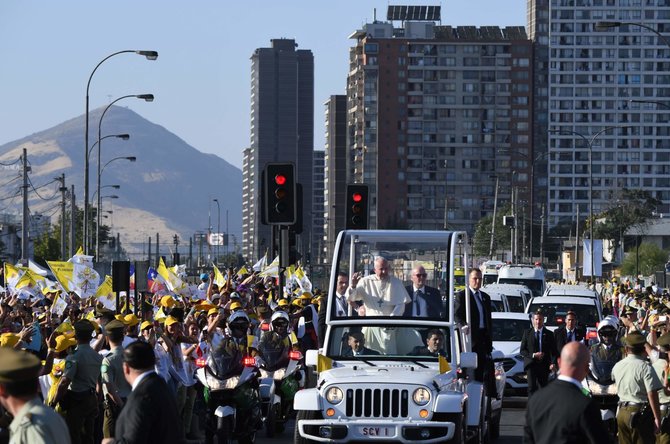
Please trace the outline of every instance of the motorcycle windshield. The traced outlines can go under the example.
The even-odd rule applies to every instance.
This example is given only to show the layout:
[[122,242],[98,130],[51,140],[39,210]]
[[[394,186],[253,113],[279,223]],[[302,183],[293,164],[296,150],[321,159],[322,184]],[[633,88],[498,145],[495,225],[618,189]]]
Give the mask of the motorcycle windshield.
[[608,356],[604,356],[598,353],[593,353],[591,362],[592,366],[591,370],[594,377],[599,383],[604,384],[608,384],[613,382],[611,376],[612,369],[616,363],[620,360],[618,357]]
[[242,374],[244,367],[242,362],[243,354],[236,344],[229,340],[224,340],[219,347],[213,349],[207,360],[207,364],[214,376],[218,379],[225,379]]
[[289,351],[290,345],[285,344],[281,338],[273,332],[267,332],[261,340],[259,344],[259,352],[265,364],[264,366],[267,371],[274,371],[287,366],[289,361]]

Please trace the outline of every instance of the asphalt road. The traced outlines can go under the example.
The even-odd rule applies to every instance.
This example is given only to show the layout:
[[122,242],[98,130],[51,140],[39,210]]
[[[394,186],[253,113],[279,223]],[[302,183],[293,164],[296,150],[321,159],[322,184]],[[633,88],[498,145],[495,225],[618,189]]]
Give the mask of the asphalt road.
[[[501,421],[500,437],[492,442],[499,444],[517,444],[522,441],[523,433],[523,428],[525,420],[525,411],[526,397],[514,397],[505,399],[504,403]],[[257,434],[256,444],[288,444],[293,442],[293,437],[294,423],[290,422],[283,434],[270,439],[265,437],[263,431]]]

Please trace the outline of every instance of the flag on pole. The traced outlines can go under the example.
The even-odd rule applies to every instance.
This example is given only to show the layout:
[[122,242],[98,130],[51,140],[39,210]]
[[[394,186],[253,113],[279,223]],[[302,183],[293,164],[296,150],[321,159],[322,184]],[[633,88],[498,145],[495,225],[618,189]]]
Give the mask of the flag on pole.
[[295,277],[298,284],[303,291],[312,291],[312,284],[300,265],[295,272]]
[[116,310],[116,301],[115,296],[113,292],[112,277],[107,274],[102,284],[98,287],[96,291],[95,296],[102,305],[106,308],[112,310]]
[[236,276],[240,278],[245,275],[248,274],[250,274],[246,267],[243,265],[238,271],[236,275]]
[[8,289],[14,289],[19,280],[25,272],[18,267],[17,267],[8,263],[4,263],[4,272],[5,284]]
[[213,283],[217,285],[219,289],[222,289],[226,284],[226,279],[222,274],[216,265],[214,265],[213,268],[214,274],[213,279]]
[[252,269],[257,272],[261,272],[266,266],[267,260],[267,252],[263,257],[252,266]]
[[268,276],[274,277],[278,277],[279,269],[279,257],[277,256],[272,262],[259,273],[259,276],[263,277]]
[[73,277],[74,265],[71,261],[66,262],[62,261],[47,261],[47,264],[51,270],[54,276],[58,282],[65,291],[73,291]]

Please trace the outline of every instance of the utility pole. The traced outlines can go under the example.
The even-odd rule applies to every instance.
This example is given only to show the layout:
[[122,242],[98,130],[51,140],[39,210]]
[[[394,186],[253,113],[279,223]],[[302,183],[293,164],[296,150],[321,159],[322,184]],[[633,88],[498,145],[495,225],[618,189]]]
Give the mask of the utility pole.
[[152,240],[151,236],[149,236],[148,241],[148,261],[151,266],[152,248]]
[[69,255],[70,257],[74,256],[76,245],[76,216],[76,202],[75,198],[74,185],[71,185],[70,221],[70,237],[69,248],[70,250]]
[[22,227],[22,256],[21,258],[23,266],[27,266],[29,254],[28,247],[29,249],[29,229],[28,225],[29,221],[28,212],[28,175],[27,154],[27,149],[23,147],[23,154],[22,158],[23,166],[23,204]]
[[66,261],[66,221],[66,195],[67,189],[65,186],[65,177],[64,173],[56,180],[59,180],[61,185],[59,189],[61,192],[61,261]]
[[577,205],[576,232],[575,253],[575,281],[578,279],[579,275],[578,271],[579,259],[579,205]]
[[156,265],[157,267],[160,262],[161,257],[160,254],[160,245],[159,241],[160,237],[158,231],[156,234]]
[[[444,229],[445,231],[448,230],[448,198],[445,193],[445,202],[444,221]],[[494,215],[495,213],[495,208],[494,210]]]
[[[491,229],[490,247],[489,252],[489,257],[492,261],[493,257],[494,237],[497,213],[498,188],[499,184],[499,176],[496,176],[496,182],[494,196],[494,202],[493,217]],[[445,229],[446,227],[446,217],[445,219]],[[445,213],[446,216],[446,210]]]
[[540,260],[542,264],[544,261],[544,223],[545,225],[544,219],[545,215],[544,214],[544,208],[545,210],[544,204],[542,204],[541,209],[541,213],[540,217],[541,223],[540,244]]

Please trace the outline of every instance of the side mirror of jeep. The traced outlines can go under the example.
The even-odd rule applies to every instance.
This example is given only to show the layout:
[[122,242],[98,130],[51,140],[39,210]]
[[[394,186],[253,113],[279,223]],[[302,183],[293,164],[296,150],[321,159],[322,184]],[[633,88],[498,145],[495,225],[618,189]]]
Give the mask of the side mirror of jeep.
[[503,352],[499,350],[493,350],[491,354],[491,356],[494,362],[500,362],[504,360],[505,358],[505,356]]
[[317,366],[319,350],[315,349],[311,349],[306,351],[305,360],[305,365],[314,367]]
[[463,369],[476,369],[477,365],[477,354],[473,352],[462,352],[460,355],[460,367]]

